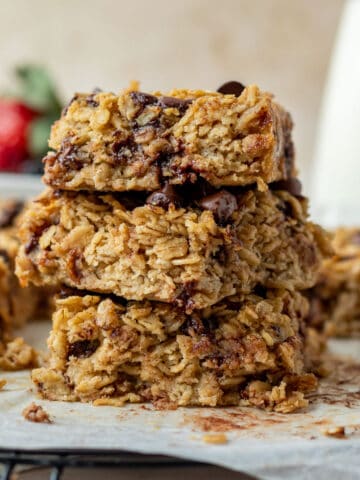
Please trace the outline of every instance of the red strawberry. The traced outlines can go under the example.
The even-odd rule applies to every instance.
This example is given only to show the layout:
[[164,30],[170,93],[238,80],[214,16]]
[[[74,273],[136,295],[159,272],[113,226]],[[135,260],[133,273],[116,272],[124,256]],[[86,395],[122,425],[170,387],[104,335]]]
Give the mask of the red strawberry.
[[27,143],[29,127],[33,119],[37,116],[37,112],[31,109],[24,104],[18,101],[9,99],[0,99],[0,170],[7,171],[19,171],[23,162],[25,161],[28,155],[28,143]]

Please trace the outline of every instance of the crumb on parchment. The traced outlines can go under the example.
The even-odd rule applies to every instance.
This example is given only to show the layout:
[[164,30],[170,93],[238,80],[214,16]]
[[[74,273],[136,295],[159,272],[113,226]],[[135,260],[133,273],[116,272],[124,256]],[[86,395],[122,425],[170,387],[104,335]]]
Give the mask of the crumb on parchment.
[[0,390],[3,389],[3,388],[6,384],[8,382],[4,379],[0,379]]
[[324,435],[341,439],[346,438],[346,434],[345,427],[343,426],[333,426],[335,427],[330,427],[322,431]]
[[47,412],[41,406],[36,404],[33,402],[27,407],[23,410],[22,414],[25,419],[32,422],[41,423],[52,423],[52,421],[49,416]]
[[222,433],[218,433],[220,434],[207,434],[202,437],[202,439],[205,443],[212,444],[224,444],[228,443],[228,439],[226,435]]

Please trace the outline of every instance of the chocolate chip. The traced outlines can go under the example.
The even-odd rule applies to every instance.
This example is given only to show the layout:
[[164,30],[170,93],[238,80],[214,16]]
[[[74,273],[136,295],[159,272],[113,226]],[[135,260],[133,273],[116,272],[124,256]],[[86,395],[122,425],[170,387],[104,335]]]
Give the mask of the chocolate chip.
[[221,190],[216,193],[205,197],[198,201],[198,204],[202,209],[211,211],[215,218],[215,220],[221,224],[225,224],[230,218],[233,213],[237,208],[237,200],[235,196],[225,190]]
[[96,87],[88,97],[86,98],[86,102],[89,106],[94,107],[94,108],[99,106],[99,102],[97,102],[94,98],[96,95],[102,91],[100,88]]
[[146,198],[146,203],[149,204],[162,207],[162,208],[167,209],[171,203],[176,206],[181,206],[181,198],[177,193],[174,187],[167,182],[162,189],[158,191],[156,191],[149,195],[147,199]]
[[19,213],[23,207],[23,202],[19,201],[9,201],[4,208],[0,210],[0,228],[5,228],[11,226],[15,218]]
[[67,113],[69,108],[74,101],[78,100],[79,96],[79,94],[77,93],[73,95],[73,96],[68,103],[63,109],[62,112],[62,116],[65,116]]
[[[83,168],[84,164],[80,159],[80,157],[77,146],[71,143],[71,139],[65,138],[62,144],[59,152],[55,154],[56,159],[65,169],[70,170],[75,170],[77,171]],[[54,156],[51,154],[43,160],[46,162],[48,157],[51,159]]]
[[227,82],[217,89],[217,92],[227,95],[232,94],[239,97],[245,88],[245,87],[242,83],[235,81],[230,81],[228,82]]
[[147,192],[135,191],[129,191],[125,192],[114,192],[113,195],[116,199],[120,203],[128,210],[131,211],[140,206],[143,206],[146,201]]
[[34,235],[33,234],[30,238],[30,240],[25,244],[24,249],[26,254],[28,254],[36,248],[38,244],[38,237]]
[[158,103],[160,107],[165,108],[174,108],[178,109],[181,113],[184,113],[193,100],[191,99],[183,99],[172,97],[163,96],[158,99]]
[[193,314],[188,316],[187,319],[181,327],[180,330],[183,334],[189,335],[193,335],[195,334],[200,335],[205,333],[204,325],[203,324],[201,320],[197,315]]
[[265,298],[267,297],[267,290],[263,285],[257,284],[254,288],[254,294],[260,297]]
[[288,179],[272,183],[271,185],[271,189],[274,190],[283,190],[287,191],[292,195],[297,196],[301,196],[302,189],[302,185],[301,182],[296,178],[292,177]]
[[92,355],[96,351],[100,344],[100,342],[97,338],[93,340],[80,340],[70,344],[68,348],[68,357],[73,356],[77,358],[86,358]]
[[[50,221],[44,221],[43,223],[39,225],[32,231],[31,236],[28,242],[25,244],[24,249],[26,254],[28,254],[32,251],[38,246],[39,240],[40,237],[45,230],[51,225]],[[54,220],[52,223],[55,224]]]
[[146,93],[134,91],[136,92],[130,92],[130,96],[134,103],[140,107],[144,108],[148,105],[156,104],[158,102],[158,98],[155,96]]
[[212,334],[219,326],[219,322],[217,318],[212,316],[211,317],[205,318],[202,320],[204,328],[206,334]]

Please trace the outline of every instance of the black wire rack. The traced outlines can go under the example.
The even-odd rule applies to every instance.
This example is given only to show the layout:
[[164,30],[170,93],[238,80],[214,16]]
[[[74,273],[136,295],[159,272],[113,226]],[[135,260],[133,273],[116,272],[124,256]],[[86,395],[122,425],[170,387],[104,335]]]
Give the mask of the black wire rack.
[[197,462],[184,460],[172,457],[157,455],[145,455],[122,451],[71,450],[41,451],[33,451],[0,449],[0,464],[3,468],[0,472],[0,480],[10,480],[15,468],[21,466],[46,467],[50,468],[49,480],[60,480],[66,468],[150,468],[173,467],[177,468],[202,467],[207,464]]

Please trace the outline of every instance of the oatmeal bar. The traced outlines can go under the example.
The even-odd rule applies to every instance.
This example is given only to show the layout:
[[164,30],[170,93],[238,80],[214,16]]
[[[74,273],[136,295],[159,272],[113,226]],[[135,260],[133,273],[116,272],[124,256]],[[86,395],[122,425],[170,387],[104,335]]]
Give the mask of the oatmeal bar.
[[49,366],[32,371],[32,378],[41,396],[45,399],[67,401],[93,401],[97,405],[120,405],[126,402],[152,402],[159,408],[171,408],[190,405],[210,406],[225,405],[250,405],[282,412],[290,412],[308,405],[303,394],[316,388],[316,378],[304,369],[304,341],[303,320],[307,312],[308,303],[299,293],[283,291],[262,291],[261,296],[252,294],[230,299],[191,315],[168,304],[156,302],[129,302],[88,294],[73,294],[57,300],[52,329],[48,342],[50,353]]
[[293,158],[294,152],[291,136],[292,122],[289,114],[275,102],[270,94],[262,92],[255,86],[242,87],[236,94],[187,90],[175,90],[166,95],[157,92],[149,94],[138,91],[137,85],[133,85],[118,95],[99,91],[89,94],[76,94],[52,129],[49,145],[53,150],[45,159],[45,182],[54,188],[73,190],[119,191],[138,190],[152,191],[160,188],[165,180],[175,185],[201,177],[214,186],[227,186],[257,184],[262,189],[266,189],[266,183],[286,178],[294,174]]
[[360,228],[340,228],[335,233],[333,241],[335,256],[324,261],[321,271],[319,281],[311,293],[311,300],[310,323],[319,328],[325,328],[325,332],[332,336],[353,337],[360,337]]
[[33,349],[25,343],[23,339],[19,338],[14,339],[12,333],[13,327],[18,327],[25,323],[36,311],[39,305],[41,297],[39,289],[33,287],[21,288],[17,279],[14,273],[15,265],[15,259],[19,246],[19,241],[16,236],[16,232],[15,221],[22,209],[22,203],[14,200],[0,200],[0,369],[14,370],[30,366],[36,365],[36,355]]
[[[20,232],[23,245],[17,260],[17,272],[22,284],[50,285],[55,282],[78,288],[103,293],[110,293],[132,300],[152,300],[170,302],[186,308],[187,312],[209,306],[236,292],[247,293],[258,283],[270,288],[304,289],[314,284],[318,268],[327,249],[327,239],[320,228],[306,220],[306,201],[285,191],[240,190],[231,192],[224,190],[191,201],[191,205],[180,207],[184,197],[172,190],[172,194],[161,192],[150,194],[138,207],[131,203],[138,195],[129,198],[128,194],[98,195],[83,193],[45,191],[25,214]],[[188,191],[187,199],[192,198]]]
[[21,288],[17,278],[14,273],[15,267],[15,260],[19,247],[19,241],[17,234],[16,220],[23,208],[22,202],[11,200],[0,200],[0,323],[6,324],[10,323],[14,326],[21,326],[33,315],[43,301],[45,302],[45,292],[32,287],[28,288]]

